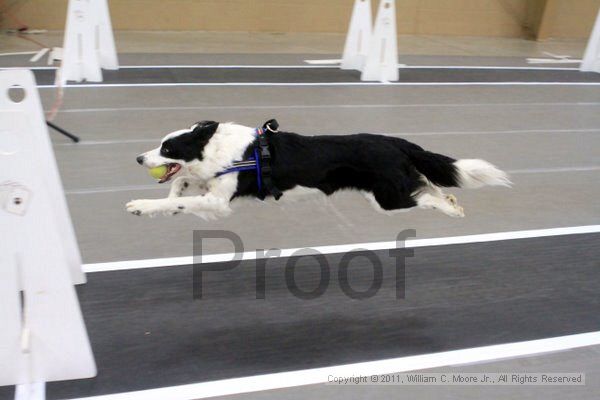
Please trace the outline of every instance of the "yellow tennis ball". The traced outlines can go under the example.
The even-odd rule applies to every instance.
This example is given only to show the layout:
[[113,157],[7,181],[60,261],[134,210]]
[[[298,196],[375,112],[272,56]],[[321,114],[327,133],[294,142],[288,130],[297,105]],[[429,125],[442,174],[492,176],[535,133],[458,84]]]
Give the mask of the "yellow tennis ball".
[[168,170],[166,164],[161,166],[149,169],[149,173],[152,177],[156,179],[160,179],[165,175],[166,175]]

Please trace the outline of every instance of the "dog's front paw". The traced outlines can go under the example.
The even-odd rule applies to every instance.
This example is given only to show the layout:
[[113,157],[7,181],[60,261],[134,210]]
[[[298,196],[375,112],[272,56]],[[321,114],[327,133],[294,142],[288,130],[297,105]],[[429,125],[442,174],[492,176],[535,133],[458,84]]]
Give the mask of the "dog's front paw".
[[158,209],[156,200],[151,200],[144,199],[140,200],[133,200],[126,204],[126,209],[129,213],[140,216],[141,215],[146,215],[153,216],[160,212],[159,207]]

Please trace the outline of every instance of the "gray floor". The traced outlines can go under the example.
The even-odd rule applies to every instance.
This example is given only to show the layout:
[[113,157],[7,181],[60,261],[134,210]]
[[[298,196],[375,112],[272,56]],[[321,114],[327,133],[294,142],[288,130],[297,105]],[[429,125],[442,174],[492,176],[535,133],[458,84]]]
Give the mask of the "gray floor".
[[[600,323],[600,297],[596,294],[600,281],[600,233],[591,234],[419,248],[406,255],[405,269],[397,267],[397,259],[384,250],[373,253],[381,264],[381,279],[377,289],[361,300],[348,296],[338,276],[344,254],[326,255],[327,265],[319,269],[312,258],[295,259],[294,282],[303,292],[312,291],[322,279],[321,271],[329,271],[331,277],[323,293],[310,300],[297,297],[286,282],[290,259],[280,258],[266,262],[263,297],[255,284],[257,265],[249,260],[236,267],[225,263],[201,267],[181,266],[95,273],[89,275],[88,283],[78,288],[79,298],[98,368],[98,376],[92,379],[51,383],[47,388],[48,399],[76,398],[323,367],[426,354],[584,333],[595,331]],[[358,256],[351,263],[346,275],[354,293],[367,291],[373,284],[373,263]],[[587,377],[591,389],[598,386],[595,373]],[[529,373],[541,372],[537,366],[531,364]]]
[[[415,228],[419,237],[436,237],[489,232],[595,224],[600,222],[600,204],[594,200],[600,193],[598,182],[600,151],[600,93],[596,87],[339,87],[333,88],[311,87],[225,87],[73,89],[67,93],[64,106],[55,122],[81,135],[84,142],[75,146],[53,133],[55,149],[85,262],[96,262],[190,255],[192,229],[231,229],[243,237],[245,249],[307,246],[392,240],[401,229]],[[311,201],[301,202],[284,210],[258,204],[250,210],[240,210],[227,219],[210,223],[193,217],[146,219],[125,214],[124,204],[134,198],[156,198],[166,195],[168,188],[157,184],[135,162],[136,155],[155,146],[164,134],[202,119],[231,120],[253,127],[274,116],[284,129],[306,134],[368,132],[397,134],[435,151],[459,158],[484,158],[511,172],[515,185],[513,189],[489,189],[455,192],[466,211],[467,218],[458,220],[447,218],[434,212],[419,211],[388,217],[377,214],[358,196],[344,194],[324,207]],[[216,242],[209,245],[209,252],[230,252],[229,244]],[[266,228],[257,233],[248,222],[259,217]],[[45,104],[50,104],[53,92],[45,88],[42,93]],[[169,240],[162,240],[165,231],[169,232]],[[138,232],[146,232],[142,240]]]
[[[420,238],[592,224],[600,224],[600,184],[600,88],[583,86],[420,86],[378,87],[245,87],[75,88],[67,90],[64,105],[54,122],[82,136],[83,142],[75,146],[53,133],[55,150],[82,254],[86,263],[191,255],[193,229],[231,229],[243,238],[245,250],[393,240],[400,230],[414,228]],[[433,150],[458,158],[481,157],[511,172],[515,188],[455,192],[468,217],[454,220],[432,211],[416,211],[389,217],[374,213],[361,198],[344,193],[326,205],[309,201],[282,208],[261,205],[240,211],[225,220],[211,222],[184,216],[151,219],[131,216],[124,211],[124,204],[131,199],[166,196],[167,188],[156,184],[135,162],[135,155],[156,145],[165,133],[204,119],[240,122],[254,127],[275,116],[283,129],[308,134],[366,132],[397,134]],[[233,397],[249,399],[342,398],[598,398],[598,349],[590,349],[463,368],[492,372],[496,370],[582,370],[588,374],[588,385],[582,388],[548,388],[380,387],[341,388],[326,385],[291,389]],[[163,55],[125,54],[121,58],[130,64],[256,64],[299,64],[303,58],[329,58],[325,55],[246,56],[228,55]],[[415,65],[525,65],[523,59],[413,56]],[[229,243],[209,242],[207,252],[230,252]],[[54,94],[50,88],[40,90],[45,108],[51,106]],[[24,61],[2,58],[2,66],[22,65]],[[262,227],[258,232],[249,224],[259,219]]]

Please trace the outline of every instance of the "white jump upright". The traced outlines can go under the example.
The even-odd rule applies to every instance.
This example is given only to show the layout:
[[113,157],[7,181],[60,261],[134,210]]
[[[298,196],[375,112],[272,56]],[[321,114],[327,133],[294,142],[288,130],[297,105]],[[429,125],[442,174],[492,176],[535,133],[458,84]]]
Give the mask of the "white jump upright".
[[366,81],[395,81],[399,80],[398,63],[397,38],[395,0],[380,0],[376,21],[371,39],[369,51],[365,65],[362,71],[361,80]]
[[69,80],[80,82],[84,80],[92,82],[99,82],[103,81],[102,69],[117,70],[119,67],[107,0],[69,0],[64,40],[63,46],[61,67],[56,77],[57,85],[64,85]]
[[596,72],[600,73],[600,9],[589,40],[587,46],[580,68],[581,71],[588,72]]
[[369,51],[369,45],[371,40],[372,28],[371,0],[355,0],[354,6],[345,44],[341,65],[341,69],[345,69],[362,70]]
[[[85,281],[68,211],[33,74],[25,70],[0,71],[0,238],[0,381],[0,386],[17,385],[16,396],[17,400],[44,399],[45,382],[93,377],[96,373],[95,363],[74,286]],[[22,99],[8,95],[19,91],[25,94]]]

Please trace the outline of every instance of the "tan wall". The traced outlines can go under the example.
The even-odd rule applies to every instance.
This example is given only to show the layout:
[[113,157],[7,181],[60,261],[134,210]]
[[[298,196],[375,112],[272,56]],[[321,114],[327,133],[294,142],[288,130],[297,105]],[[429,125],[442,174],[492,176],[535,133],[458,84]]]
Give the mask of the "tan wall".
[[442,34],[488,36],[521,36],[523,32],[523,27],[527,11],[526,0],[417,0],[403,1],[397,1],[400,10],[399,21],[405,28],[399,29],[402,33],[423,34]]
[[[354,0],[109,0],[114,28],[118,30],[199,30],[222,31],[315,32],[345,32]],[[600,0],[397,0],[398,30],[400,34],[465,35],[523,37],[534,36],[539,26],[546,1],[554,4],[556,11],[545,15],[553,16],[552,21],[541,24],[545,31],[560,36],[586,36],[590,28],[590,7],[600,2]],[[18,15],[29,25],[36,28],[59,30],[64,27],[67,0],[25,0],[18,7]],[[372,0],[374,8],[379,1]]]
[[600,8],[600,0],[548,0],[539,32],[539,39],[556,38],[588,38],[592,28],[598,12]]
[[534,39],[537,38],[540,27],[542,23],[545,8],[547,4],[547,0],[529,0],[527,3],[527,17],[524,24],[525,36],[528,38]]

